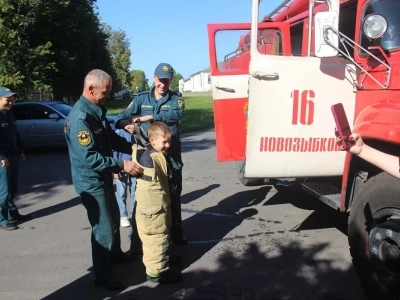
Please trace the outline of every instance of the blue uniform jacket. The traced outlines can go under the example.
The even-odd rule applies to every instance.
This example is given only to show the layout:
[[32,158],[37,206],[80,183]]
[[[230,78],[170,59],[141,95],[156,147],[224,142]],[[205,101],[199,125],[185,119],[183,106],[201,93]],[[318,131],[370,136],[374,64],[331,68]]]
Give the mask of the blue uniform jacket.
[[112,172],[119,173],[123,168],[123,160],[113,158],[112,150],[128,153],[132,153],[132,144],[127,141],[115,133],[111,128],[106,116],[106,108],[98,106],[91,102],[82,95],[72,109],[65,124],[65,133],[69,151],[73,183],[77,193],[87,192],[95,196],[105,194],[105,186],[112,184]]
[[[126,110],[123,111],[115,118],[116,128],[121,128],[118,121],[129,119],[133,116],[137,115],[142,116],[149,115],[153,115],[155,121],[161,121],[167,124],[173,133],[170,149],[168,151],[168,156],[170,157],[174,170],[180,170],[183,166],[181,155],[180,126],[180,122],[184,108],[184,99],[178,94],[169,90],[165,96],[158,100],[154,96],[154,87],[153,90],[145,92],[139,93],[133,100]],[[147,132],[148,122],[142,124],[144,131]]]
[[0,111],[0,161],[4,156],[7,157],[7,154],[13,154],[17,155],[19,154],[23,154],[23,148],[22,150],[23,145],[18,132],[16,122],[14,115],[11,111],[7,111],[5,115]]

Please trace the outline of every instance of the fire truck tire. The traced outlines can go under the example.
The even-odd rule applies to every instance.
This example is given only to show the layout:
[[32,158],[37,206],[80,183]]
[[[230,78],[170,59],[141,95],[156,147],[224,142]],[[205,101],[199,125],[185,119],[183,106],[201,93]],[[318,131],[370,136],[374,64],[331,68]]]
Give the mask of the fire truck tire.
[[390,300],[399,299],[400,289],[400,180],[384,172],[369,179],[364,185],[356,197],[350,211],[348,235],[351,256],[352,256],[354,268],[367,295],[372,300]]
[[240,160],[242,161],[237,161],[236,164],[237,173],[239,181],[245,186],[256,186],[264,184],[265,180],[264,178],[245,178],[244,176],[244,172],[246,161],[244,160]]

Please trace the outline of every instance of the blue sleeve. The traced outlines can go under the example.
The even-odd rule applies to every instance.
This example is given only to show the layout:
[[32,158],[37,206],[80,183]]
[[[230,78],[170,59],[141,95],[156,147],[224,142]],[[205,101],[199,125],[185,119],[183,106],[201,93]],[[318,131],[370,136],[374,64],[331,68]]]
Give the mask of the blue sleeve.
[[89,126],[85,120],[79,118],[76,120],[69,122],[67,129],[66,136],[67,140],[75,158],[79,159],[79,164],[87,168],[98,172],[103,171],[108,171],[116,173],[120,172],[123,168],[123,161],[103,155],[97,151],[93,134]]
[[124,137],[112,130],[110,130],[110,135],[109,133],[110,138],[111,146],[113,150],[119,153],[119,155],[118,159],[121,159],[121,153],[130,154],[132,153],[132,143],[129,141]]
[[167,110],[162,110],[158,113],[153,116],[155,121],[162,121],[166,123],[171,122],[175,122],[181,120],[182,115],[184,110],[184,101],[182,97],[178,97],[178,95],[174,95],[172,96],[172,100],[170,103],[170,108]]
[[124,129],[119,125],[119,121],[123,120],[127,120],[136,115],[140,115],[140,108],[141,98],[143,98],[139,95],[140,96],[135,97],[127,108],[117,115],[115,119],[115,124],[116,128],[120,129]]
[[[114,149],[113,154],[114,159],[121,159],[121,152],[117,151],[115,151]],[[115,132],[117,134],[120,136],[121,136],[121,131],[120,129],[116,129]]]

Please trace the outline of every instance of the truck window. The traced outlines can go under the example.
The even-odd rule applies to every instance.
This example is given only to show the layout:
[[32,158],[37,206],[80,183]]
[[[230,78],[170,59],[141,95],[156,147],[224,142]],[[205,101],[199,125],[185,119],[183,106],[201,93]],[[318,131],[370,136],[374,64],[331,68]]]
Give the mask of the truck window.
[[291,46],[291,51],[293,56],[301,56],[302,54],[303,31],[304,25],[304,21],[301,21],[301,22],[291,26],[290,28]]
[[280,31],[273,29],[262,29],[258,31],[258,40],[257,44],[258,46],[258,50],[261,54],[276,55],[282,55],[282,36],[280,32]]
[[[338,30],[353,41],[355,40],[355,32],[356,20],[357,6],[357,2],[348,5],[342,6],[340,10],[339,26]],[[342,43],[339,43],[339,47],[341,50],[346,52],[344,48]],[[354,57],[354,50],[349,53]],[[340,53],[339,56],[341,55]]]
[[[215,40],[218,64],[218,69],[221,71],[243,70],[248,71],[250,59],[250,42],[251,38],[249,30],[222,30],[217,32]],[[258,50],[261,54],[276,55],[282,55],[283,50],[282,47],[282,36],[279,30],[273,29],[260,29],[258,33],[258,40],[257,44]]]
[[216,52],[218,64],[218,69],[221,71],[248,70],[250,58],[250,30],[222,30],[217,32],[215,38]]

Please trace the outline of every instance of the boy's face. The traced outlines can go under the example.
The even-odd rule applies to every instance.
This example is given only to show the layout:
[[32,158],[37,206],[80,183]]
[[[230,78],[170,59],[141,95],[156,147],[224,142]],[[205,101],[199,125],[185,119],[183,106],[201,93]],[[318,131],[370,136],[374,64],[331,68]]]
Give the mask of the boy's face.
[[171,143],[171,137],[163,136],[159,136],[159,135],[155,137],[150,137],[150,142],[154,149],[159,152],[163,152],[165,154],[170,147]]

